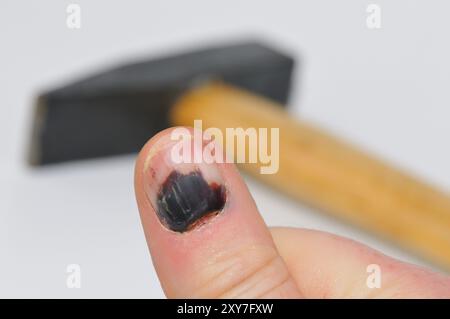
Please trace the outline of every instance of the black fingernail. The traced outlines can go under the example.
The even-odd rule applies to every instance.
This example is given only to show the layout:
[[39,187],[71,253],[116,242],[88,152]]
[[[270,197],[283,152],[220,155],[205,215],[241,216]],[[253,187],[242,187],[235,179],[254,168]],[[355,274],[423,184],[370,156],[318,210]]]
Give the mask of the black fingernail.
[[225,187],[214,183],[208,184],[203,177],[200,171],[194,171],[188,174],[182,174],[175,170],[170,174],[162,185],[157,196],[157,214],[162,223],[171,230],[179,232],[184,232],[194,227],[211,215],[220,212],[224,206],[226,200]]

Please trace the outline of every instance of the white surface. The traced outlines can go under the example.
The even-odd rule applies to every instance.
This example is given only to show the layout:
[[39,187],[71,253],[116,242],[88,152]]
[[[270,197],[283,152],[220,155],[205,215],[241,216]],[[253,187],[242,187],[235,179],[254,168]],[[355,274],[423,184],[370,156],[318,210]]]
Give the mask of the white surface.
[[[292,111],[298,116],[309,119],[432,182],[446,190],[450,189],[450,127],[449,123],[450,111],[450,48],[448,39],[450,3],[446,1],[375,1],[382,7],[382,30],[369,30],[366,26],[366,8],[370,1],[173,1],[78,1],[82,9],[82,29],[70,30],[65,25],[67,1],[4,1],[0,2],[0,146],[0,297],[163,297],[148,254],[136,207],[132,185],[133,161],[132,156],[62,165],[35,171],[27,169],[23,161],[28,134],[33,96],[42,88],[60,84],[76,75],[134,56],[155,55],[188,45],[251,35],[262,36],[291,51],[301,53],[303,60],[301,79],[296,84]],[[288,200],[251,180],[250,187],[267,224],[309,227],[335,232],[364,242],[389,254],[405,260],[416,261],[413,257],[368,235]],[[72,262],[82,266],[82,289],[66,289],[66,266]]]

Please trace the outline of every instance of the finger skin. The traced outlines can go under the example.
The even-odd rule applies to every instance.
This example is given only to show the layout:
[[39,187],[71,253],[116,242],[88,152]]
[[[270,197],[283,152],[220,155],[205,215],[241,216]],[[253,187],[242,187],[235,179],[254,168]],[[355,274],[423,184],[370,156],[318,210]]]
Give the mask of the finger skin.
[[[450,298],[450,278],[445,275],[432,272],[423,268],[399,261],[385,255],[364,245],[342,237],[323,232],[311,230],[290,228],[272,228],[271,233],[277,247],[297,285],[306,298]],[[381,276],[381,283],[380,288],[369,288],[367,281],[370,274],[367,270],[368,265],[378,265]]]
[[144,147],[138,157],[135,172],[135,191],[140,214],[146,238],[154,265],[166,295],[173,298],[220,297],[268,297],[279,298],[283,297],[298,298],[300,294],[282,259],[277,252],[269,231],[258,212],[255,204],[245,184],[233,164],[208,164],[199,168],[208,175],[212,171],[211,176],[221,181],[226,189],[226,204],[220,213],[190,230],[181,233],[168,229],[155,214],[158,207],[155,200],[157,191],[156,186],[175,168],[182,170],[191,170],[193,165],[175,164],[168,159],[167,153],[174,142],[170,138],[170,134],[173,129],[168,129],[153,137]]

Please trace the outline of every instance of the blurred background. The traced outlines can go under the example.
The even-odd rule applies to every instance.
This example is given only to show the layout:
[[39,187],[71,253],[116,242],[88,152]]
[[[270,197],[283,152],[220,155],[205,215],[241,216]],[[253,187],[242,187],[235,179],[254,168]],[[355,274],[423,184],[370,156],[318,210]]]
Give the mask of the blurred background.
[[[450,1],[377,0],[251,1],[176,1],[172,0],[158,1],[36,1],[0,0],[0,297],[163,297],[146,245],[134,198],[133,183],[134,155],[75,162],[36,169],[28,167],[25,160],[30,132],[34,98],[42,90],[61,85],[79,77],[123,61],[162,55],[215,42],[253,37],[263,39],[301,59],[301,68],[297,70],[289,111],[295,116],[307,119],[447,191],[450,187],[450,89],[450,45],[448,40]],[[325,230],[355,239],[402,260],[434,267],[389,243],[295,202],[247,177],[252,193],[266,222],[270,225],[298,226]],[[75,2],[81,7],[81,29],[71,29],[66,26],[67,6]],[[78,264],[81,268],[81,289],[69,289],[66,284],[68,264]],[[371,3],[381,7],[381,28],[370,29],[366,22],[369,13],[365,11]]]

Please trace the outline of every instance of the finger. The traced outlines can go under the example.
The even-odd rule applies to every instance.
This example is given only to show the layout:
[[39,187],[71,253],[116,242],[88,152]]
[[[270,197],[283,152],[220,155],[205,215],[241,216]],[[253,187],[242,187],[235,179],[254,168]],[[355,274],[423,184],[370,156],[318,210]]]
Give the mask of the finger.
[[[250,298],[257,297],[301,297],[299,292],[282,259],[277,252],[269,231],[263,221],[247,188],[233,164],[223,163],[192,163],[193,160],[177,164],[174,151],[179,142],[172,139],[174,132],[180,133],[183,128],[164,130],[149,141],[138,156],[135,173],[135,187],[137,200],[142,222],[154,265],[167,297],[246,297]],[[194,131],[184,129],[188,137],[189,145],[195,144]],[[220,149],[216,149],[217,154],[221,154]]]
[[[303,229],[285,228],[272,228],[271,232],[279,252],[285,261],[290,272],[300,290],[307,298],[366,298],[370,297],[383,298],[450,298],[450,278],[444,275],[432,272],[422,268],[393,259],[357,242],[341,237],[323,232]],[[378,274],[380,281],[376,282]]]

